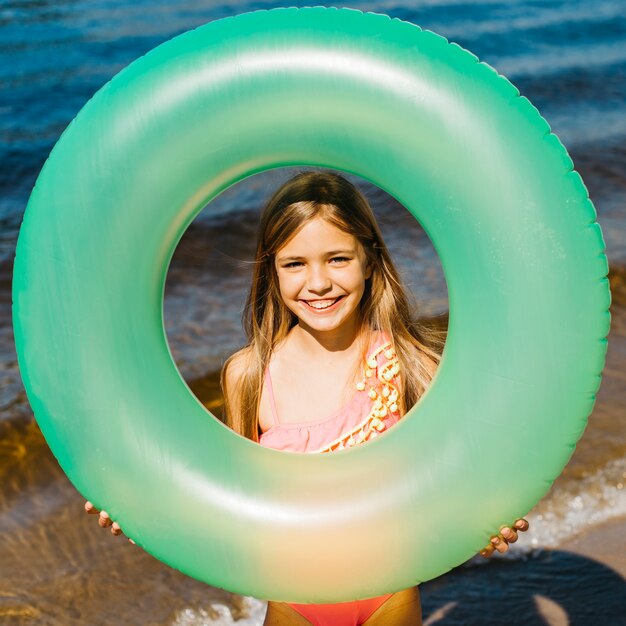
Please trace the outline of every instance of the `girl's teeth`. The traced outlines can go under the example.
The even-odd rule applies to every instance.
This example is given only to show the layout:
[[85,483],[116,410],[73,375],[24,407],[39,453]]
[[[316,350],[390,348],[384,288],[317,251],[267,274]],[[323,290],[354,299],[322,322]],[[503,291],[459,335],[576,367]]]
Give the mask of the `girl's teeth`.
[[337,300],[338,299],[333,299],[335,300],[316,301],[316,302],[307,301],[308,304],[314,308],[318,309],[322,309],[327,308],[333,305]]

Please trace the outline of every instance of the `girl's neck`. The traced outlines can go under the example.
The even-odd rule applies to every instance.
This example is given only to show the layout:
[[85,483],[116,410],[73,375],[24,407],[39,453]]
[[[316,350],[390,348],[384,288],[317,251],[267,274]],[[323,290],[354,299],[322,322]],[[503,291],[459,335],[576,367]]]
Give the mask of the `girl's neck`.
[[352,348],[357,348],[361,339],[365,339],[362,326],[358,325],[356,321],[349,328],[343,327],[330,331],[324,332],[316,331],[302,324],[298,323],[291,329],[292,340],[296,345],[293,346],[303,354],[307,354],[314,358],[318,355],[337,352],[344,352],[348,351]]

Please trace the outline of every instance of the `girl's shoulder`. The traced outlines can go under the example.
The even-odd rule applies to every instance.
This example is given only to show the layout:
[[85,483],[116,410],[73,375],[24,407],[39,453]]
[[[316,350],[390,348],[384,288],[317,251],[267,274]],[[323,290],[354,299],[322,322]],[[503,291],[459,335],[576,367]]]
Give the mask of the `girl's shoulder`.
[[245,371],[248,369],[252,353],[250,347],[246,346],[233,354],[228,358],[224,365],[224,369],[223,376],[227,386],[235,386],[240,380]]

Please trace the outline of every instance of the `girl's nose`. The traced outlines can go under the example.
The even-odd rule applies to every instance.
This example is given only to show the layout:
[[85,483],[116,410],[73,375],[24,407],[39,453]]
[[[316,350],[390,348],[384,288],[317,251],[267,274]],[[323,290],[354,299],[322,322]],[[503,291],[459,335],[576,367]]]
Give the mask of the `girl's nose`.
[[332,288],[330,277],[324,267],[311,266],[307,278],[307,288],[311,291],[316,293],[325,292]]

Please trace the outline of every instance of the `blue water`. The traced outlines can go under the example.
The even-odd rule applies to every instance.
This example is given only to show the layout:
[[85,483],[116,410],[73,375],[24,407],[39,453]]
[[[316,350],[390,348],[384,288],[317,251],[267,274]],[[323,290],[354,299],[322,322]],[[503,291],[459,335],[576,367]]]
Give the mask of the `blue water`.
[[[620,213],[625,202],[623,141],[626,137],[626,4],[623,0],[569,1],[487,1],[481,2],[430,0],[421,3],[354,0],[349,6],[411,21],[453,40],[508,77],[536,105],[571,152],[589,187],[599,212]],[[47,155],[65,127],[94,92],[122,68],[147,51],[170,38],[209,21],[243,12],[285,6],[304,6],[308,3],[279,2],[209,1],[182,2],[117,0],[109,1],[1,1],[0,10],[0,260],[11,258],[21,217],[31,189]],[[586,172],[590,151],[597,156]],[[621,176],[622,184],[616,184],[615,175]]]

